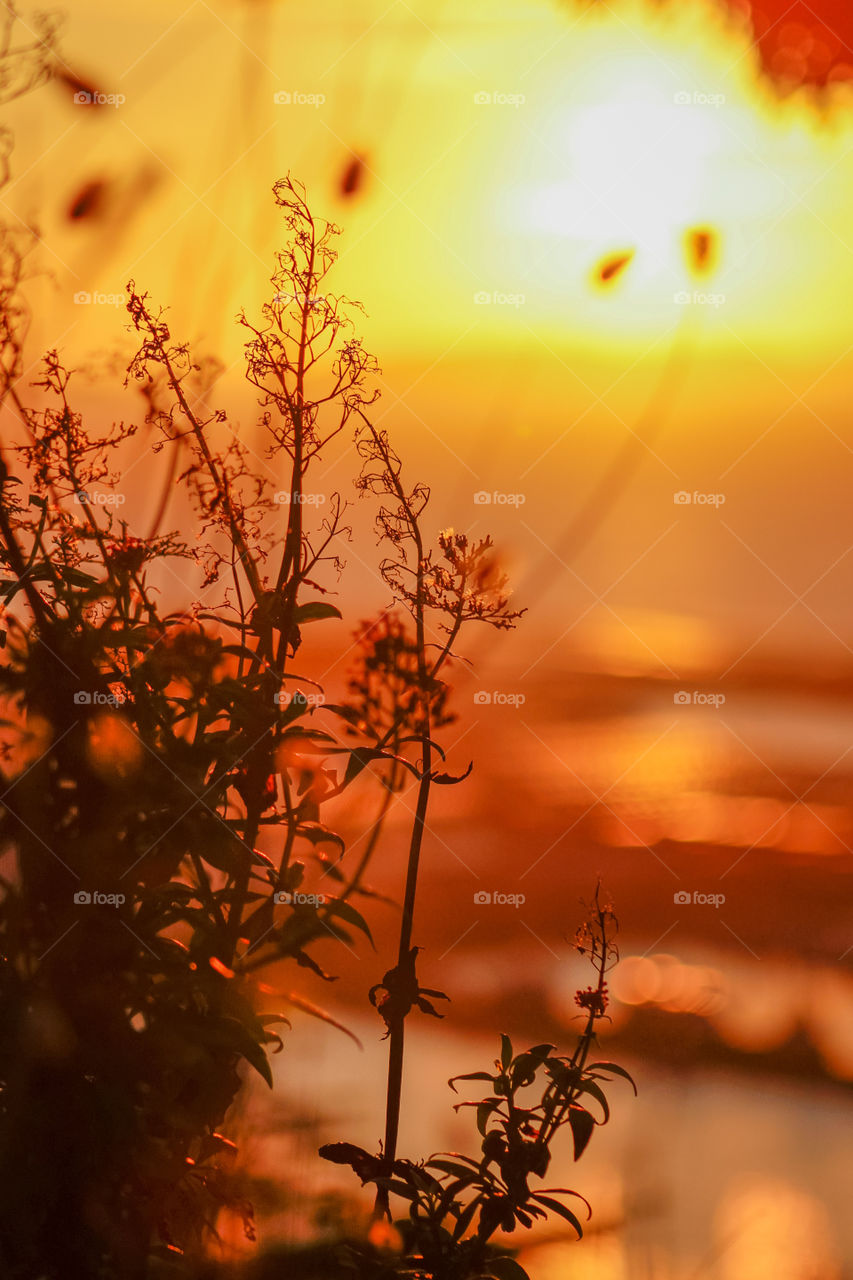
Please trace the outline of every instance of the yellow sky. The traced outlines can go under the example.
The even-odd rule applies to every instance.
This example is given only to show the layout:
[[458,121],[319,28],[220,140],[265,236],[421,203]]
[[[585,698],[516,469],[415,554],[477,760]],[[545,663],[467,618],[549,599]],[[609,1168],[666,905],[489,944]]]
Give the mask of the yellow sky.
[[[785,623],[832,647],[849,620],[845,529],[851,456],[846,407],[851,343],[853,127],[842,87],[826,116],[803,94],[781,103],[760,76],[748,32],[698,0],[660,12],[632,0],[595,9],[500,0],[282,3],[129,3],[118,8],[81,0],[68,22],[64,47],[69,65],[124,101],[95,109],[74,104],[53,85],[15,108],[15,178],[4,199],[18,217],[39,216],[47,277],[32,286],[41,311],[33,345],[60,342],[76,361],[126,341],[120,300],[128,275],[172,307],[174,331],[219,350],[229,367],[239,360],[240,339],[230,317],[259,304],[280,234],[268,189],[287,169],[307,183],[314,206],[345,228],[337,287],[368,307],[363,329],[385,370],[385,407],[418,465],[444,481],[436,517],[474,523],[473,492],[524,490],[527,506],[487,512],[526,570],[550,558],[558,568],[566,520],[632,433],[652,431],[636,480],[576,567],[599,595],[613,584],[620,608],[713,618],[729,628],[749,609],[767,626],[794,601]],[[718,238],[720,254],[706,278],[691,276],[683,245],[689,228],[708,226]],[[82,186],[103,181],[98,214],[70,223],[66,212]],[[596,288],[592,275],[603,257],[623,251],[634,256],[609,289]],[[725,508],[679,510],[674,492],[725,493]],[[356,152],[364,157],[362,187],[353,199],[340,198],[339,179]],[[220,389],[250,422],[235,366]],[[809,602],[828,626],[795,601],[824,574]],[[569,578],[566,609],[589,597]]]

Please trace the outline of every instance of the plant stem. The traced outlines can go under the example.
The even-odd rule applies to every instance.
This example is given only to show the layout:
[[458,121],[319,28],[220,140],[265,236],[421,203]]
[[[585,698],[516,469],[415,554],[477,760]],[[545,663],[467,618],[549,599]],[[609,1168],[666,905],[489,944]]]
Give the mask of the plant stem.
[[[398,493],[403,497],[417,550],[417,587],[415,601],[415,620],[420,700],[421,772],[415,816],[410,840],[404,901],[399,937],[397,969],[402,972],[410,954],[420,856],[431,784],[432,761],[430,711],[430,685],[426,657],[425,634],[425,593],[423,548],[419,528],[397,481]],[[390,1171],[396,1156],[401,1101],[406,1013],[391,1021],[390,1034],[384,1157]],[[387,1191],[379,1188],[373,1215],[391,1218]]]
[[[430,789],[430,778],[428,772],[421,779],[410,845],[404,903],[400,930],[397,965],[401,970],[410,952],[421,846]],[[389,1058],[384,1155],[389,1165],[395,1160],[399,1125],[403,1070],[405,1017],[399,1017],[392,1023],[389,1042]]]

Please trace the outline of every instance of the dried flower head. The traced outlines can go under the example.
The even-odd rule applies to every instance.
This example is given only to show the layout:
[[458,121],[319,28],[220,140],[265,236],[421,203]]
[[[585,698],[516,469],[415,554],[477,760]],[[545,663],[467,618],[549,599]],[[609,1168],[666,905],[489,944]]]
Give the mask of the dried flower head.
[[[365,733],[378,740],[390,732],[398,736],[419,731],[421,700],[418,649],[415,637],[405,619],[392,611],[386,611],[372,622],[364,623],[358,633],[358,646],[349,677],[347,705],[353,712],[353,732]],[[442,679],[428,677],[429,687],[430,722],[434,729],[454,722],[455,716],[447,710],[449,688]]]

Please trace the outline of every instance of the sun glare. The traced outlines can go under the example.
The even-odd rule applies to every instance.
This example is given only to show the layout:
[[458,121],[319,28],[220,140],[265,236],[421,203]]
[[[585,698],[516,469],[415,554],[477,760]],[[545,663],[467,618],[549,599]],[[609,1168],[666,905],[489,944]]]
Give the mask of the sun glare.
[[541,230],[605,245],[629,240],[641,250],[637,268],[650,274],[662,266],[672,266],[682,228],[708,215],[707,178],[709,159],[725,145],[721,127],[712,113],[672,112],[672,104],[660,101],[660,91],[648,74],[651,68],[641,66],[614,92],[612,101],[568,112],[554,127],[570,178],[529,193],[530,224]]

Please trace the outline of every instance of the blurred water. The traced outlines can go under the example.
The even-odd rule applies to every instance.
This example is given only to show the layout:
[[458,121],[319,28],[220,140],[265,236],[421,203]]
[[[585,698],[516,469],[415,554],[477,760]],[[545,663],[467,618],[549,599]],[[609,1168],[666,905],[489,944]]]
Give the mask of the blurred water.
[[[557,1149],[547,1183],[575,1188],[589,1199],[595,1212],[580,1244],[542,1228],[524,1258],[534,1280],[638,1280],[641,1276],[663,1280],[753,1280],[829,1280],[848,1274],[853,1260],[853,1224],[846,1210],[853,1165],[848,1136],[850,1099],[813,1081],[806,1085],[761,1082],[760,1087],[729,1072],[660,1070],[640,1060],[622,1059],[638,1080],[638,1100],[621,1083],[610,1090],[614,1118],[594,1138],[577,1166],[565,1147]],[[319,1141],[344,1139],[374,1149],[381,1127],[386,1046],[378,1041],[377,1025],[350,1011],[347,1019],[364,1038],[365,1051],[323,1029],[300,1022],[276,1068],[276,1090],[300,1124],[300,1132],[255,1140],[252,1170],[295,1178],[307,1196],[356,1191],[358,1184],[349,1171],[322,1164],[314,1155]],[[445,1150],[475,1151],[476,1137],[470,1113],[452,1113],[453,1096],[444,1081],[452,1072],[487,1068],[496,1050],[494,1038],[423,1026],[411,1026],[401,1149],[414,1158]],[[300,1238],[307,1228],[299,1205],[263,1224],[263,1238]],[[261,1120],[266,1099],[257,1097],[255,1120]]]
[[[502,1029],[519,1045],[548,1039],[569,1047],[577,1026],[572,993],[591,979],[571,940],[600,873],[621,919],[621,963],[611,976],[612,1016],[601,1054],[627,1064],[641,1087],[638,1100],[620,1082],[611,1089],[614,1116],[576,1168],[565,1151],[553,1167],[550,1183],[578,1188],[596,1208],[589,1238],[579,1245],[545,1239],[528,1258],[533,1280],[753,1280],[828,1280],[853,1272],[853,1223],[845,1207],[853,1177],[850,1083],[853,1079],[853,933],[849,918],[851,807],[851,685],[838,673],[813,680],[764,672],[723,686],[698,678],[688,687],[726,689],[724,703],[678,702],[675,682],[656,678],[562,670],[514,685],[512,673],[484,666],[471,687],[525,690],[525,701],[475,703],[463,679],[457,698],[464,713],[449,735],[454,763],[478,762],[466,786],[441,792],[427,835],[415,938],[422,947],[420,981],[452,994],[445,1022],[410,1024],[402,1149],[417,1156],[473,1142],[466,1115],[454,1116],[447,1077],[490,1065]],[[391,962],[397,916],[393,908],[374,904],[377,956],[364,947],[328,959],[341,981],[312,998],[334,997],[337,1013],[364,1039],[364,1053],[338,1034],[299,1017],[276,1068],[282,1097],[301,1117],[302,1133],[262,1142],[254,1158],[290,1169],[307,1190],[352,1187],[345,1171],[319,1166],[312,1153],[320,1140],[346,1139],[376,1150],[383,1125],[385,1052],[377,1021],[364,1014],[367,990]],[[399,898],[411,798],[404,793],[392,814],[387,840],[370,876],[379,889]],[[299,1207],[270,1225],[288,1236],[305,1230]]]

